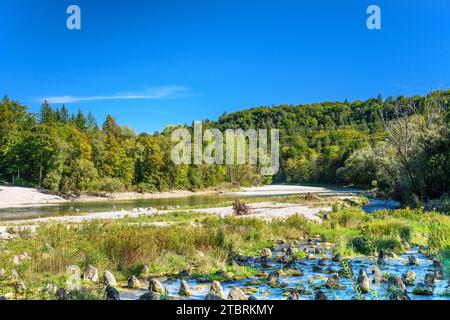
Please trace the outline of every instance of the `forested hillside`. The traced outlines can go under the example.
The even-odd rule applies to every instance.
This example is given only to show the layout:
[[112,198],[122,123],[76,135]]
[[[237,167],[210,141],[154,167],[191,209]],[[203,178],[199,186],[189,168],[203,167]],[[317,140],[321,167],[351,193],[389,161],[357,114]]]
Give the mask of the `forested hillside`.
[[248,185],[275,182],[292,183],[311,182],[344,183],[376,188],[389,195],[407,202],[419,203],[446,193],[450,179],[449,157],[449,91],[434,92],[426,97],[375,98],[364,101],[326,102],[318,104],[293,106],[259,107],[224,115],[217,121],[205,121],[203,128],[213,127],[221,129],[242,128],[280,128],[281,150],[281,167],[279,173],[271,179],[260,176],[255,166],[195,165],[175,166],[170,159],[171,142],[170,134],[174,127],[168,127],[161,133],[137,135],[132,129],[118,124],[112,116],[108,116],[100,126],[91,114],[70,114],[64,106],[54,106],[44,103],[38,114],[30,113],[25,106],[6,97],[0,103],[0,179],[4,182],[45,187],[51,191],[76,194],[82,191],[97,191],[189,189],[193,190],[226,185]]

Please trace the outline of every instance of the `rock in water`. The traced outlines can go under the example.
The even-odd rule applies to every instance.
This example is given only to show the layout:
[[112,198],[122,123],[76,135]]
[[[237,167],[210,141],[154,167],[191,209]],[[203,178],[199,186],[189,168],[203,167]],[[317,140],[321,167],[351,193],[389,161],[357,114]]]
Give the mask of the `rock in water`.
[[220,282],[216,281],[213,281],[209,293],[206,295],[205,300],[222,300],[224,299],[223,292]]
[[107,270],[104,274],[104,278],[103,279],[106,284],[112,287],[117,286],[117,282],[114,276],[111,272]]
[[434,275],[435,279],[439,280],[443,280],[444,278],[444,268],[442,262],[436,259],[434,259],[433,262],[434,271]]
[[328,299],[324,292],[320,290],[318,290],[315,294],[315,298],[313,299],[318,300],[328,300]]
[[321,259],[318,261],[318,265],[321,266],[326,266],[327,264],[327,260],[325,259]]
[[297,252],[297,250],[294,245],[290,245],[286,252],[287,255],[290,256],[294,256]]
[[420,295],[433,295],[433,288],[432,288],[428,286],[423,283],[419,283],[413,290],[413,294]]
[[247,300],[247,298],[245,294],[244,294],[242,290],[235,286],[233,286],[230,291],[228,295],[228,300]]
[[327,288],[332,289],[343,289],[343,287],[340,283],[339,275],[335,273],[330,275],[325,285]]
[[409,296],[408,296],[406,291],[406,287],[402,280],[397,276],[391,276],[388,280],[388,286],[387,290],[388,296],[390,300],[410,300]]
[[267,280],[270,285],[275,285],[279,284],[279,280],[280,276],[279,272],[275,271],[275,272],[270,273]]
[[424,282],[423,282],[425,285],[426,286],[434,289],[435,285],[435,279],[434,274],[430,273],[427,273],[424,278]]
[[370,290],[370,282],[365,270],[364,269],[360,269],[357,281],[358,285],[362,292],[363,293],[368,293]]
[[112,287],[113,286],[108,285],[105,290],[106,299],[109,300],[120,300],[120,296],[119,291]]
[[384,250],[380,250],[378,256],[377,262],[380,266],[381,265],[386,263],[386,256]]
[[90,265],[89,265],[85,272],[83,276],[83,279],[87,281],[97,282],[99,280],[99,276],[98,269]]
[[266,258],[270,258],[272,257],[272,253],[270,249],[266,248],[263,248],[261,251],[261,257]]
[[299,294],[294,290],[292,290],[289,295],[288,294],[287,300],[299,300]]
[[408,258],[408,264],[411,265],[419,266],[420,265],[418,257],[415,255],[410,255]]
[[180,288],[179,289],[178,294],[182,296],[192,296],[192,291],[191,293],[190,287],[186,281],[185,280],[181,280]]
[[254,301],[259,300],[254,296],[252,295],[247,299],[252,301],[253,300]]
[[341,258],[341,257],[340,253],[337,253],[333,256],[332,261],[336,262],[340,262]]
[[157,294],[162,295],[165,293],[165,289],[164,288],[160,282],[159,280],[155,279],[150,279],[149,282],[149,291]]
[[407,285],[413,285],[416,279],[416,276],[414,272],[412,271],[408,271],[402,275],[402,281]]
[[150,291],[146,293],[139,297],[139,300],[161,300],[161,295],[158,294]]
[[402,280],[397,276],[390,276],[388,280],[388,290],[396,288],[400,289],[402,291],[406,291],[406,287]]
[[132,289],[136,289],[140,287],[140,283],[139,279],[135,276],[133,276],[128,279],[128,288]]

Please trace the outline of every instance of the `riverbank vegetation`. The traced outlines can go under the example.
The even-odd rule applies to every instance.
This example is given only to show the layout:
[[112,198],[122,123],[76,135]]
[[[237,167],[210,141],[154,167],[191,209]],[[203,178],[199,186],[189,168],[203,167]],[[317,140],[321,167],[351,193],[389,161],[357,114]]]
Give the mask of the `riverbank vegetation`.
[[[407,209],[391,211],[380,211],[370,215],[355,207],[337,209],[328,215],[324,223],[310,222],[298,214],[282,220],[265,221],[258,219],[235,217],[220,218],[214,215],[176,212],[158,218],[166,223],[157,227],[151,223],[157,221],[158,216],[108,221],[87,222],[82,224],[48,224],[40,226],[34,234],[24,229],[16,231],[16,239],[0,242],[0,267],[3,271],[0,281],[0,295],[16,290],[18,281],[10,276],[14,271],[28,289],[24,294],[27,298],[44,298],[47,286],[66,287],[67,266],[75,265],[84,270],[90,265],[96,266],[100,271],[111,270],[120,283],[133,276],[140,278],[151,276],[175,275],[188,268],[192,275],[205,276],[212,280],[248,277],[256,274],[258,270],[236,265],[233,261],[238,256],[258,256],[263,248],[273,248],[278,242],[295,241],[316,237],[336,245],[334,251],[344,257],[354,257],[360,255],[375,256],[382,250],[398,254],[413,246],[419,246],[422,253],[437,256],[443,263],[448,276],[450,269],[450,217],[436,212]],[[298,254],[297,259],[305,259],[304,254]],[[226,270],[220,274],[217,270]]]
[[414,207],[420,207],[426,202],[434,201],[434,207],[448,212],[448,184],[450,180],[449,131],[449,104],[450,90],[433,92],[425,97],[378,98],[351,102],[326,102],[319,104],[295,106],[261,107],[223,115],[216,121],[205,121],[202,127],[222,129],[279,128],[281,141],[280,172],[269,179],[260,175],[257,167],[249,165],[230,166],[220,165],[174,165],[170,160],[171,141],[170,134],[176,127],[167,127],[163,132],[151,134],[144,133],[138,134],[126,126],[120,126],[110,115],[100,127],[91,113],[71,114],[65,106],[53,108],[45,102],[38,114],[30,113],[24,105],[5,97],[0,104],[0,181],[41,187],[57,192],[76,195],[82,192],[135,190],[142,191],[177,189],[195,190],[223,186],[247,186],[274,182],[283,183],[344,183],[367,187]]

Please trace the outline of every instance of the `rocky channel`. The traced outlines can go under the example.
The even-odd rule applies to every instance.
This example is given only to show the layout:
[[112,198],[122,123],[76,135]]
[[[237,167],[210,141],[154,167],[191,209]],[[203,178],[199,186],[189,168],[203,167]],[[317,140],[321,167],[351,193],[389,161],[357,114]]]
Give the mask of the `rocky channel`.
[[[257,276],[241,280],[217,281],[209,281],[208,277],[191,278],[188,271],[178,277],[151,279],[150,284],[142,283],[142,289],[118,288],[122,300],[148,299],[214,299],[294,300],[346,300],[359,299],[370,300],[374,299],[421,300],[450,300],[450,282],[443,276],[442,264],[420,252],[418,248],[410,249],[402,255],[379,253],[378,257],[367,257],[363,256],[345,260],[333,254],[333,245],[316,239],[312,239],[298,243],[281,243],[276,245],[274,250],[262,249],[260,257],[235,256],[234,263],[243,266],[250,266],[262,272]],[[158,288],[156,293],[152,288]],[[302,256],[297,253],[303,251]],[[304,256],[300,259],[295,257]]]

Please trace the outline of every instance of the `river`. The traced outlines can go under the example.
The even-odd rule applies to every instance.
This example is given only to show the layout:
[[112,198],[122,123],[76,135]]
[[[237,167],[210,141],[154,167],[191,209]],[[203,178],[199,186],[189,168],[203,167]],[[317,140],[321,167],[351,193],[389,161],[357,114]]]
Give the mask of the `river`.
[[[161,198],[126,200],[119,201],[115,200],[108,200],[92,202],[82,202],[64,203],[53,205],[42,205],[14,208],[10,208],[0,209],[0,221],[26,220],[30,219],[59,216],[128,210],[136,208],[144,208],[171,209],[173,208],[218,206],[222,203],[232,201],[237,198],[242,199],[259,199],[263,201],[269,197],[272,199],[285,196],[306,193],[300,189],[309,187],[300,187],[297,191],[288,189],[293,186],[285,186],[284,189],[277,189],[274,192],[276,186],[270,186],[270,192],[261,192],[262,186],[256,193],[254,188],[250,188],[244,192],[236,194],[230,193],[222,194],[194,195],[185,197],[169,198]],[[394,209],[399,207],[398,202],[377,198],[369,198],[369,203],[362,208],[369,213],[379,210],[386,209]],[[361,194],[362,190],[336,188],[332,189],[328,188],[324,188],[319,192],[312,192],[322,196],[330,196],[354,194]]]

